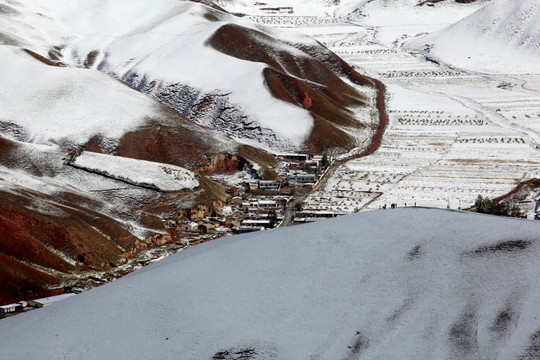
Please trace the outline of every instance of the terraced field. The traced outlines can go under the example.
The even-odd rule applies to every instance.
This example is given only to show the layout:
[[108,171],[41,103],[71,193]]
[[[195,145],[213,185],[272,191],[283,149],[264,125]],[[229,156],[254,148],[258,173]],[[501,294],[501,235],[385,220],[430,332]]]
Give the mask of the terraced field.
[[389,124],[378,152],[367,157],[351,161],[336,170],[324,188],[312,194],[306,201],[307,210],[332,210],[338,212],[350,212],[383,207],[395,203],[399,206],[425,206],[459,208],[471,207],[479,194],[494,198],[511,191],[519,182],[540,177],[540,95],[536,79],[530,80],[525,76],[487,75],[454,69],[404,52],[399,47],[391,48],[376,44],[376,30],[362,28],[357,32],[350,32],[350,26],[319,27],[301,28],[320,41],[362,73],[366,73],[384,82],[387,87]]

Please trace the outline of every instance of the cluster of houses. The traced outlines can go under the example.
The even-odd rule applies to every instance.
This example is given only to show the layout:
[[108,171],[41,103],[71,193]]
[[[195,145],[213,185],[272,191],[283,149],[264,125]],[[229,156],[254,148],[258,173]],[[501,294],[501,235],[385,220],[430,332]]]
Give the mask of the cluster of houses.
[[[321,174],[329,164],[327,156],[315,156],[308,154],[280,154],[275,156],[283,164],[278,171],[278,180],[264,180],[256,179],[229,187],[227,191],[231,198],[228,204],[222,210],[222,217],[210,217],[197,221],[191,221],[178,224],[176,229],[192,237],[197,241],[201,238],[208,239],[229,235],[235,233],[241,233],[264,230],[278,226],[283,220],[287,203],[295,192],[309,190],[317,183]],[[312,214],[303,222],[309,222],[316,218],[325,218],[329,215]]]
[[245,199],[239,196],[232,198],[232,202],[222,210],[229,215],[221,218],[215,217],[209,217],[202,220],[188,222],[180,225],[177,229],[183,232],[205,236],[226,236],[235,233],[242,233],[262,230],[272,228],[278,225],[283,220],[284,210],[289,196],[273,196],[272,199]]
[[241,207],[244,217],[235,229],[235,232],[242,233],[263,230],[275,227],[283,220],[284,212],[289,196],[275,196],[271,199],[258,199],[242,202]]
[[284,173],[280,174],[286,180],[286,184],[290,187],[310,188],[316,184],[322,171],[330,164],[331,160],[325,155],[297,154],[281,154],[276,157],[286,164]]
[[338,216],[350,214],[347,212],[323,211],[313,210],[308,210],[306,211],[301,211],[296,213],[293,222],[296,223],[309,223],[336,217]]
[[77,295],[74,293],[67,293],[65,294],[38,299],[27,301],[21,301],[16,303],[0,306],[0,314],[12,313],[21,310],[28,308],[40,308],[51,304],[65,299],[72,296]]

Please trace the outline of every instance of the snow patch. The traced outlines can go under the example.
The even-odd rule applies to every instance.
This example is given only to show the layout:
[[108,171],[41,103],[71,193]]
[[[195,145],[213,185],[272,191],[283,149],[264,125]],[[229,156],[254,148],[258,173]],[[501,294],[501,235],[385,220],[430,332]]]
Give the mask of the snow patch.
[[407,50],[419,52],[425,56],[450,64],[456,67],[482,72],[523,74],[524,73],[539,73],[540,67],[540,3],[535,0],[501,0],[494,1],[462,20],[448,27],[434,33],[408,41],[404,45]]
[[175,191],[190,190],[196,188],[199,184],[195,177],[195,174],[188,170],[183,168],[171,165],[115,156],[89,152],[85,151],[71,162],[71,165],[116,179],[127,182],[134,185],[153,188],[162,191]]

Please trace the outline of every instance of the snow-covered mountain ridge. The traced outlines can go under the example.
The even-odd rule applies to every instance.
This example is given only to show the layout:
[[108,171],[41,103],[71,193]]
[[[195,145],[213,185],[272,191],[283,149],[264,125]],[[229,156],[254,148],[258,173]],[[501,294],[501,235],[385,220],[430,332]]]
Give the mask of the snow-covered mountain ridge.
[[180,356],[184,359],[237,359],[242,353],[246,359],[518,359],[538,357],[539,309],[538,305],[539,253],[539,223],[443,210],[408,208],[367,212],[314,224],[221,239],[186,250],[116,281],[46,308],[0,321],[3,354],[10,359],[28,359],[74,357],[82,359],[105,359],[129,356],[134,359],[167,359]]
[[[17,43],[51,59],[72,66],[89,68],[110,74],[138,91],[148,94],[199,124],[222,132],[244,143],[274,150],[296,150],[309,148],[311,132],[317,132],[318,124],[313,117],[322,115],[315,109],[304,109],[302,105],[306,92],[328,93],[334,91],[328,87],[333,84],[343,88],[345,81],[350,88],[342,95],[355,99],[353,103],[325,94],[322,99],[340,108],[334,111],[345,113],[351,124],[332,123],[333,118],[326,116],[325,120],[346,140],[337,146],[328,141],[326,147],[340,151],[343,143],[348,151],[369,135],[371,119],[365,115],[357,116],[352,112],[353,107],[372,107],[373,84],[360,76],[350,78],[351,69],[332,68],[333,64],[324,61],[338,62],[337,57],[308,37],[297,33],[285,33],[262,27],[212,7],[188,1],[161,0],[149,11],[147,3],[143,1],[121,3],[73,1],[68,5],[62,2],[39,3],[28,2],[13,8],[21,13],[9,15],[21,23],[33,24],[48,18],[48,26],[30,29],[26,26],[10,27],[9,36],[20,39]],[[302,89],[293,87],[286,101],[266,85],[267,80],[262,71],[271,66],[286,75],[296,77],[302,82]],[[255,58],[226,53],[231,44],[220,46],[220,41],[234,41],[234,37],[243,44],[257,49],[263,57]],[[228,26],[237,26],[237,31],[229,38],[216,40],[215,34]],[[336,72],[332,84],[324,81],[327,72]],[[346,131],[351,128],[361,130],[358,135]],[[360,85],[353,89],[351,81]]]
[[449,26],[469,15],[487,4],[493,0],[480,0],[463,3],[449,0],[428,2],[417,0],[361,0],[357,1],[348,1],[335,10],[335,16],[342,19],[366,26],[373,26],[377,28],[377,42],[389,47],[399,46],[404,40],[415,37],[421,34],[429,33]]
[[540,71],[540,67],[537,60],[540,55],[540,3],[534,0],[501,0],[492,2],[474,13],[456,23],[442,30],[406,42],[405,49],[422,53],[428,57],[460,68],[483,72],[489,71],[497,73],[534,73]]

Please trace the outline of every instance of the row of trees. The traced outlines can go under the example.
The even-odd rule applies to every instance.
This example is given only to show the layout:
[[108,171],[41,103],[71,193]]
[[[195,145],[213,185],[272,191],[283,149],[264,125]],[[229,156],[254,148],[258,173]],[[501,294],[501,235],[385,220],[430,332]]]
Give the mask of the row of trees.
[[479,213],[491,214],[496,215],[514,217],[521,217],[522,214],[519,208],[514,204],[510,204],[506,202],[496,202],[489,198],[478,195],[475,204],[476,211]]

